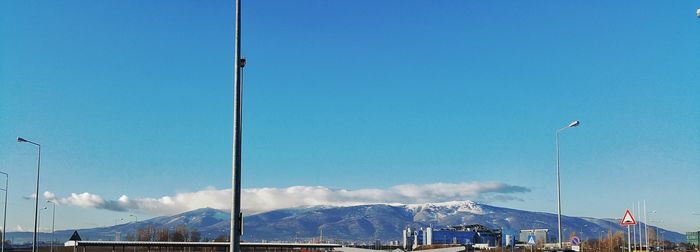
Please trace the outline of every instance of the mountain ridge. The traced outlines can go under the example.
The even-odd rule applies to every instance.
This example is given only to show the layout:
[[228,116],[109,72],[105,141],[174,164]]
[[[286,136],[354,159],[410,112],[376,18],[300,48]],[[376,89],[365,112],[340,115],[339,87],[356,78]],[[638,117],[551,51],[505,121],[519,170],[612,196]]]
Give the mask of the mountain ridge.
[[[388,203],[351,206],[307,206],[274,210],[244,217],[244,231],[242,239],[249,241],[302,241],[318,238],[322,229],[326,240],[354,241],[393,240],[400,240],[403,228],[440,227],[462,224],[479,224],[493,228],[502,228],[505,234],[517,234],[520,229],[548,228],[552,237],[556,236],[556,214],[541,212],[535,212],[492,206],[467,200],[435,203],[407,204]],[[205,240],[211,240],[221,235],[227,235],[230,224],[230,216],[228,212],[211,208],[201,208],[194,210],[169,216],[156,217],[134,223],[128,223],[107,227],[91,228],[78,230],[84,239],[103,240],[113,240],[116,232],[120,232],[124,240],[125,234],[134,233],[137,229],[150,226],[156,228],[164,227],[171,228],[182,225],[199,230]],[[614,221],[589,217],[562,216],[562,225],[565,235],[574,232],[585,238],[596,239],[601,232],[624,230]],[[660,229],[665,233],[664,238],[677,242],[683,241],[685,237],[681,233]],[[73,230],[57,231],[57,238],[69,237]]]

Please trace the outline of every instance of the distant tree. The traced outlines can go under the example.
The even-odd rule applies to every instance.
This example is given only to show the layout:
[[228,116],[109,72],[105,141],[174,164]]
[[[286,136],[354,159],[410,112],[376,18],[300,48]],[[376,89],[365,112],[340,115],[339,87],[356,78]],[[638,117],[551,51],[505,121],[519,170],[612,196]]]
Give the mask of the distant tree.
[[126,241],[134,241],[135,239],[135,238],[134,234],[130,233],[127,233],[126,237],[125,238]]
[[625,233],[621,231],[617,231],[613,236],[613,242],[612,246],[615,248],[618,248],[622,246],[626,246],[625,241]]
[[657,238],[656,233],[657,235],[657,229],[653,227],[650,227],[647,232],[647,236],[650,244],[654,246],[658,246],[659,245],[657,242]]
[[195,228],[190,230],[190,237],[189,241],[196,242],[202,241],[201,240],[201,233]]
[[178,225],[173,232],[171,236],[171,241],[179,242],[183,242],[186,241],[187,236],[188,232],[186,227],[183,225]]
[[156,241],[169,241],[169,231],[167,228],[163,227],[162,228],[158,228],[156,231],[155,237]]
[[225,242],[229,241],[229,236],[227,235],[222,234],[222,235],[217,236],[215,239],[216,242]]
[[140,241],[153,241],[155,238],[155,229],[151,226],[150,225],[148,226],[139,228],[137,231],[137,239]]

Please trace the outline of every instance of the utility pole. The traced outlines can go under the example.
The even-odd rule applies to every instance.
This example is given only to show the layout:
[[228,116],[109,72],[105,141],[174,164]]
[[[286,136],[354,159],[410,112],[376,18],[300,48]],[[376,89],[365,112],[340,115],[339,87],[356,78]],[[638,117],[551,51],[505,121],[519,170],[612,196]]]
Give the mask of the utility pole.
[[235,0],[235,29],[234,52],[234,105],[232,163],[232,202],[230,228],[230,252],[240,252],[240,239],[242,231],[242,219],[240,201],[241,203],[241,169],[242,125],[242,95],[241,90],[242,68],[244,67],[245,61],[241,59],[241,0]]
[[6,232],[7,202],[7,198],[9,179],[9,174],[8,174],[4,172],[0,172],[0,174],[2,174],[6,176],[6,180],[5,187],[3,191],[5,191],[4,204],[4,212],[3,221],[2,234],[1,247],[1,252],[4,252],[4,243],[6,239]]

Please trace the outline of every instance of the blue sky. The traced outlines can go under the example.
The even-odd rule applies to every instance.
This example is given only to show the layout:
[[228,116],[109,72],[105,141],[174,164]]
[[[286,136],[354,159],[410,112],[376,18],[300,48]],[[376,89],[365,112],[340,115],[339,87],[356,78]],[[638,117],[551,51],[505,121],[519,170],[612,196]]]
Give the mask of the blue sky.
[[[699,230],[700,191],[700,20],[695,15],[699,1],[599,1],[573,2],[533,1],[244,1],[243,55],[249,60],[244,73],[244,132],[243,187],[251,189],[302,186],[361,191],[371,189],[391,191],[402,185],[479,185],[487,183],[528,188],[527,192],[497,194],[518,199],[474,198],[495,205],[535,211],[556,212],[554,131],[575,119],[581,120],[581,126],[564,132],[561,139],[562,193],[564,215],[622,218],[625,209],[644,199],[666,228],[681,231]],[[71,228],[109,225],[134,213],[142,218],[158,215],[152,211],[118,212],[70,200],[71,193],[88,193],[112,201],[125,194],[131,199],[155,199],[194,192],[230,189],[233,61],[233,7],[231,1],[109,1],[33,2],[5,1],[0,4],[0,171],[11,173],[7,229],[31,228],[33,202],[22,198],[34,192],[35,148],[14,142],[17,135],[42,143],[42,190],[67,200],[57,210],[57,228]]]

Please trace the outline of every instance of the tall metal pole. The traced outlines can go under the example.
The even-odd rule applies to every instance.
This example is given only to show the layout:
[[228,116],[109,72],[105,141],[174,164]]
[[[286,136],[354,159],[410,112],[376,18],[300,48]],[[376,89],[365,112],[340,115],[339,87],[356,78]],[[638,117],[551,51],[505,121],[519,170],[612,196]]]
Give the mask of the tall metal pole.
[[19,142],[25,142],[36,145],[38,148],[37,174],[35,196],[35,205],[34,226],[33,241],[32,248],[32,252],[37,252],[37,242],[38,220],[38,215],[39,207],[38,209],[39,193],[40,172],[41,156],[41,145],[37,143],[18,137],[17,140]]
[[647,215],[646,202],[647,201],[643,200],[644,222],[644,233],[645,237],[646,251],[649,251],[649,241],[647,225]]
[[[636,224],[634,225],[632,225],[632,242],[635,249],[636,250],[637,243],[636,234]],[[632,216],[634,216],[635,208],[633,203],[632,210]]]
[[37,252],[38,220],[38,211],[39,192],[40,174],[41,152],[41,146],[37,144],[38,148],[37,174],[36,185],[35,196],[36,194],[35,201],[35,217],[33,241],[33,252]]
[[240,252],[240,239],[242,228],[240,212],[241,184],[241,166],[242,108],[241,79],[242,64],[241,57],[241,0],[235,0],[235,20],[234,63],[234,114],[232,162],[232,200],[230,232],[230,252]]
[[7,202],[8,190],[9,176],[8,174],[4,172],[0,172],[6,176],[6,181],[4,191],[5,191],[4,208],[3,224],[2,233],[1,248],[1,252],[4,252],[4,243],[6,239],[6,227],[7,207]]
[[631,245],[632,247],[631,238],[630,225],[627,225],[628,241],[628,252],[631,252]]
[[577,119],[568,125],[556,131],[556,159],[557,181],[557,212],[558,234],[558,244],[559,248],[562,248],[562,237],[561,216],[561,208],[560,185],[560,172],[559,149],[559,134],[568,128],[577,127],[580,123]]
[[559,158],[560,154],[559,147],[559,134],[562,130],[566,129],[564,128],[559,130],[556,133],[556,164],[557,186],[557,212],[558,234],[558,248],[562,248],[562,236],[561,215],[561,208],[560,185],[560,163]]
[[46,201],[52,204],[52,230],[50,246],[50,252],[53,252],[54,245],[55,229],[55,211],[56,209],[55,202],[51,201]]
[[38,224],[40,230],[41,221],[40,223],[41,219],[41,211],[48,209],[46,208],[48,207],[44,207],[40,209],[39,208],[38,220],[37,222]]
[[637,222],[639,237],[639,250],[642,250],[643,248],[642,230],[641,219],[641,210],[640,203],[638,200],[637,205],[637,211],[638,209],[637,216]]

